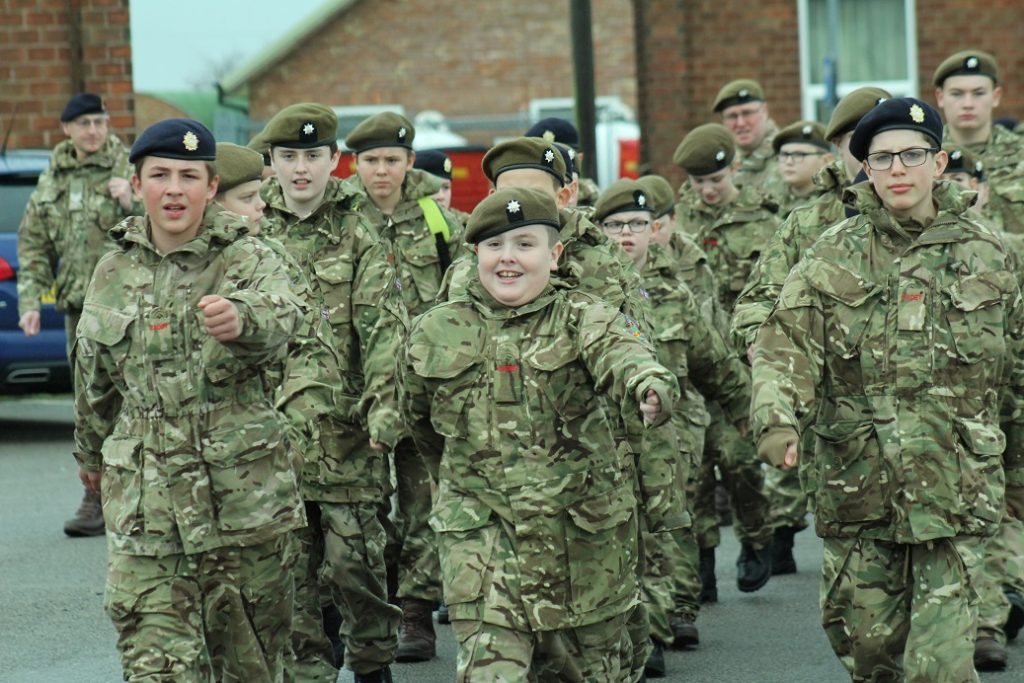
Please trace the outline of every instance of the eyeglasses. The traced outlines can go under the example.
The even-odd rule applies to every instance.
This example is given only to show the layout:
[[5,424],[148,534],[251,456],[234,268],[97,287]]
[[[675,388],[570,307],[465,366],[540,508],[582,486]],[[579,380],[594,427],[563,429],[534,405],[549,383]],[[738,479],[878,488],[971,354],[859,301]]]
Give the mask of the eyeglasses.
[[899,157],[902,165],[906,168],[921,166],[926,160],[929,153],[934,153],[940,150],[936,148],[911,148],[896,152],[878,152],[867,155],[866,162],[871,170],[884,171],[888,170],[892,167],[895,157]]
[[734,123],[742,119],[750,119],[760,113],[764,106],[763,103],[753,108],[731,112],[722,116],[723,120],[727,122]]
[[638,233],[645,232],[651,225],[650,221],[642,219],[635,219],[627,222],[617,221],[606,221],[602,223],[603,230],[611,234],[620,234],[628,226],[631,233]]
[[808,157],[822,156],[825,152],[778,152],[778,160],[781,162],[789,162],[787,161],[801,162]]

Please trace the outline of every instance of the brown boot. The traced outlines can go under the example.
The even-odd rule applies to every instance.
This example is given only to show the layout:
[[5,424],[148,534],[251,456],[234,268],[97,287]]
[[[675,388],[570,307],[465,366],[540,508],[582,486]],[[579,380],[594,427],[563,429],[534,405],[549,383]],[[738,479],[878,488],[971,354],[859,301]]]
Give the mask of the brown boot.
[[975,668],[979,671],[1003,671],[1006,667],[1008,658],[1006,646],[1001,643],[993,637],[979,636],[975,642],[974,660]]
[[433,659],[436,654],[436,638],[432,619],[433,603],[425,600],[406,598],[402,600],[402,618],[400,626],[398,646],[395,658],[396,662],[424,662]]
[[105,531],[103,513],[99,494],[86,490],[83,500],[78,510],[73,518],[65,522],[64,527],[65,534],[71,537],[83,537],[104,535]]

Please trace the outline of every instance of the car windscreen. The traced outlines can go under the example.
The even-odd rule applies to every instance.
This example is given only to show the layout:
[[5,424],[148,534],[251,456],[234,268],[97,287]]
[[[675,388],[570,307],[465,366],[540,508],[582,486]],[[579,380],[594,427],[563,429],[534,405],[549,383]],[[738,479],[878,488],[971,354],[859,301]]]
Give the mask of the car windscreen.
[[0,176],[0,233],[8,233],[17,232],[19,226],[30,196],[36,186],[36,177]]

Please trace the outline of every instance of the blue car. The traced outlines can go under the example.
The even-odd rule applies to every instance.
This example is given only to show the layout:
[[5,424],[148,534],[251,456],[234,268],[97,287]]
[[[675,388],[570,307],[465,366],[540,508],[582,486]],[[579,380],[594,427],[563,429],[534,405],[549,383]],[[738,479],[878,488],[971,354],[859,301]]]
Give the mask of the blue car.
[[41,312],[41,332],[36,336],[27,338],[18,326],[17,275],[19,267],[17,253],[17,232],[29,198],[36,186],[39,175],[49,166],[50,150],[25,149],[0,152],[0,393],[6,394],[45,391],[67,391],[70,387],[70,374],[66,351],[66,339],[63,314],[54,307],[52,292],[44,301]]

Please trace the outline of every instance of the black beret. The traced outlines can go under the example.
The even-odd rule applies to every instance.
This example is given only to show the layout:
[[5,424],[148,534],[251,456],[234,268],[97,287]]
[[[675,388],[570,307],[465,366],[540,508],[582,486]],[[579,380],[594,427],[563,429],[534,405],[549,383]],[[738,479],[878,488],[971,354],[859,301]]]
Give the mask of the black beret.
[[713,103],[713,112],[719,112],[728,107],[747,103],[764,101],[764,93],[762,87],[757,81],[750,79],[738,79],[728,83],[720,89]]
[[92,93],[78,93],[70,98],[60,116],[60,122],[69,122],[80,116],[88,114],[107,113],[100,96]]
[[573,176],[576,171],[574,160],[575,158],[575,150],[567,145],[555,142],[555,147],[561,154],[566,167],[566,172],[565,183],[568,184],[573,181]]
[[496,192],[483,199],[474,209],[468,220],[464,238],[467,243],[476,244],[490,237],[521,227],[531,225],[545,225],[558,230],[560,226],[558,210],[554,200],[550,195],[536,189],[528,188],[508,188]]
[[825,129],[823,125],[817,122],[808,120],[800,120],[785,127],[777,133],[772,142],[773,149],[777,154],[783,145],[789,143],[804,143],[813,145],[830,152],[831,145],[824,136]]
[[323,105],[315,103],[297,103],[284,108],[272,117],[258,136],[267,147],[280,146],[298,149],[307,149],[335,144],[337,140],[337,117],[333,110]]
[[876,134],[891,130],[913,130],[923,133],[932,139],[936,148],[941,145],[943,126],[940,115],[930,104],[916,98],[904,97],[888,99],[878,104],[862,118],[855,128],[849,146],[851,154],[859,161],[863,161],[869,153],[871,141]]
[[129,162],[134,163],[146,156],[185,160],[216,161],[216,144],[213,134],[201,123],[191,119],[173,118],[160,121],[146,128],[133,144],[129,156]]
[[357,154],[367,150],[382,147],[403,147],[411,150],[415,134],[415,129],[413,125],[405,116],[392,112],[384,112],[373,115],[361,122],[345,139],[345,146]]
[[487,152],[482,161],[482,168],[487,178],[494,184],[501,173],[509,170],[527,168],[542,170],[551,174],[564,186],[566,175],[566,169],[563,159],[554,144],[537,137],[521,137],[507,140],[496,145]]
[[263,155],[252,149],[229,143],[216,143],[216,162],[219,179],[218,193],[223,193],[244,183],[256,180],[261,180],[264,163]]
[[949,160],[943,174],[966,173],[979,180],[984,179],[984,165],[982,161],[978,159],[967,149],[953,143],[946,143],[941,148],[947,152]]
[[891,97],[890,93],[880,88],[869,86],[855,89],[841,98],[831,115],[829,122],[824,134],[826,140],[831,140],[854,129],[861,118],[875,106],[882,101]]
[[594,217],[598,222],[611,215],[622,212],[635,211],[645,211],[654,214],[656,207],[653,198],[649,197],[647,191],[638,181],[628,178],[622,178],[611,184],[600,196],[595,206]]
[[735,141],[730,131],[721,124],[709,123],[696,127],[686,135],[673,154],[673,162],[684,169],[690,175],[701,176],[716,173],[730,165],[735,157]]
[[550,142],[558,142],[574,148],[579,148],[579,136],[576,128],[571,122],[565,119],[554,117],[548,117],[537,122],[526,131],[525,137],[538,137]]
[[421,150],[416,153],[416,157],[414,161],[414,168],[422,170],[430,174],[447,180],[451,180],[453,167],[451,160],[447,155],[438,150]]
[[995,57],[989,53],[977,50],[966,50],[955,53],[942,62],[936,70],[933,76],[933,82],[936,87],[941,87],[947,78],[958,75],[980,75],[989,77],[994,83],[998,82],[998,67]]

